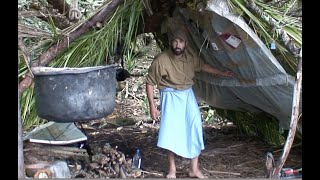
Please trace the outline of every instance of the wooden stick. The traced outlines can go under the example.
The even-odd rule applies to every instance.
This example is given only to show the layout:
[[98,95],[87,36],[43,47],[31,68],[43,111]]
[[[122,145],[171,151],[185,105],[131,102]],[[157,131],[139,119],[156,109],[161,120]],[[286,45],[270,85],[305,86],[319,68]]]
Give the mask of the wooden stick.
[[[299,143],[297,144],[293,144],[291,148],[295,147],[303,145],[301,144],[303,143]],[[280,149],[272,151],[274,153],[279,152],[283,149]]]
[[238,173],[231,172],[217,171],[207,170],[207,172],[215,174],[219,173],[217,174],[228,174],[240,176],[242,174]]
[[135,99],[135,100],[142,101],[142,99],[138,98],[132,94],[130,93],[127,94]]
[[[120,173],[119,175],[120,171],[120,167],[119,163],[115,163],[114,166],[113,166],[116,173],[116,178],[120,178],[119,177]],[[115,161],[114,160],[114,162],[115,162]]]
[[89,161],[89,155],[87,153],[79,152],[73,152],[62,150],[60,150],[52,148],[42,148],[36,147],[34,148],[30,148],[34,151],[35,151],[38,155],[53,156],[61,158],[65,158],[76,157],[85,161]]
[[48,147],[44,147],[47,149],[53,149],[63,151],[68,151],[78,153],[87,153],[87,150],[86,149],[82,149],[74,147],[70,147],[58,146],[52,146]]
[[33,149],[37,149],[54,150],[58,150],[68,152],[68,151],[72,152],[81,153],[87,153],[87,150],[86,149],[82,149],[75,147],[58,146],[52,145],[47,145],[32,143],[30,143],[30,146],[33,146],[29,148],[25,148],[25,151],[28,151]]
[[110,163],[112,162],[108,163],[108,169],[113,173],[111,174],[116,175],[117,174],[115,170],[114,171],[114,167],[113,169],[111,165],[113,163]]
[[153,152],[152,150],[152,153],[157,154],[162,156],[166,156],[166,155],[158,153],[159,152]]
[[18,90],[18,179],[24,179],[25,177],[25,172],[24,159],[23,148],[22,131],[21,113],[20,102],[20,94]]
[[126,81],[125,92],[126,90],[125,96],[126,100],[128,97],[128,93],[129,95],[128,88],[128,81]]
[[140,171],[143,173],[147,174],[151,174],[159,176],[163,176],[163,174],[162,173],[158,173],[145,171]]
[[256,159],[256,160],[249,161],[239,164],[235,165],[238,166],[242,166],[246,164],[254,163],[258,161],[260,161],[260,159]]
[[127,178],[127,177],[125,173],[124,167],[121,165],[120,164],[119,178]]
[[300,51],[300,59],[299,59],[297,75],[295,84],[294,85],[293,101],[291,118],[290,127],[286,142],[284,148],[280,157],[276,164],[272,174],[271,178],[279,178],[279,174],[288,156],[294,139],[298,121],[300,109],[300,101],[302,85],[302,56]]
[[53,152],[51,153],[62,154],[68,156],[74,156],[85,157],[89,157],[89,155],[87,154],[78,153],[65,151],[61,150],[51,149],[45,149],[48,151]]

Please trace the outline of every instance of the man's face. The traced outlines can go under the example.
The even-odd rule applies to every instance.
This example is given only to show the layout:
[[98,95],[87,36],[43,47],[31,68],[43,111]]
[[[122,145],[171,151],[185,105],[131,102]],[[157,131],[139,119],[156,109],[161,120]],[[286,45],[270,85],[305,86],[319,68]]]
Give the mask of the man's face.
[[171,43],[171,47],[174,54],[176,55],[180,55],[184,52],[186,45],[186,41],[184,39],[177,37],[178,38],[174,38]]

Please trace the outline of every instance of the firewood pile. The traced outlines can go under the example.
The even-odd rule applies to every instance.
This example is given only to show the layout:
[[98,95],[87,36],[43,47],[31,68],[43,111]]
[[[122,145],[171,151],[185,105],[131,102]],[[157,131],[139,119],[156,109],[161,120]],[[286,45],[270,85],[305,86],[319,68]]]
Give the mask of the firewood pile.
[[79,173],[86,173],[81,175],[87,178],[93,178],[91,177],[98,178],[136,178],[141,176],[142,172],[142,170],[138,169],[133,169],[131,168],[132,162],[132,158],[127,156],[123,153],[118,150],[117,146],[113,148],[109,143],[107,143],[101,148],[99,147],[96,153],[92,157],[92,161],[93,162],[88,165],[88,172],[83,171],[75,172],[73,176],[75,177],[79,176]]
[[[107,142],[103,147],[97,147],[96,149],[92,149],[92,155],[90,159],[87,150],[82,148],[63,146],[58,146],[34,143],[26,143],[25,155],[26,159],[26,173],[28,177],[39,178],[136,178],[141,177],[143,171],[140,169],[133,169],[131,166],[132,162],[132,158],[118,150],[117,146],[113,147]],[[57,167],[63,163],[66,167],[52,168],[53,166]],[[59,174],[68,174],[68,177],[59,176]],[[63,169],[64,172],[59,172]]]

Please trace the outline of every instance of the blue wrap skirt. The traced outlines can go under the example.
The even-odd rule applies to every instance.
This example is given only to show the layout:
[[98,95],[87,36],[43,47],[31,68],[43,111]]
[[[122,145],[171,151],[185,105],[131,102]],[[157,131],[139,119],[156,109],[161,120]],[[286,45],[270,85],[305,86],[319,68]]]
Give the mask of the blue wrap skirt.
[[200,155],[202,149],[204,149],[203,136],[203,129],[202,125],[201,114],[194,94],[192,88],[184,90],[178,90],[171,88],[165,88],[160,90],[160,94],[161,98],[160,102],[161,106],[160,121],[160,126],[158,138],[157,146],[171,151],[180,156],[186,158],[194,158]]

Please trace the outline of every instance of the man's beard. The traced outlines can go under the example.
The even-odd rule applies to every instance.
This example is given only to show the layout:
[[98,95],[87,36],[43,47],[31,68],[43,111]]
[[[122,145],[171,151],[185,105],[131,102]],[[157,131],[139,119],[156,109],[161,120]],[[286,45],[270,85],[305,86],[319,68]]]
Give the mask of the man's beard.
[[174,54],[177,55],[181,55],[184,51],[184,49],[176,48],[172,48],[174,47],[171,48]]

